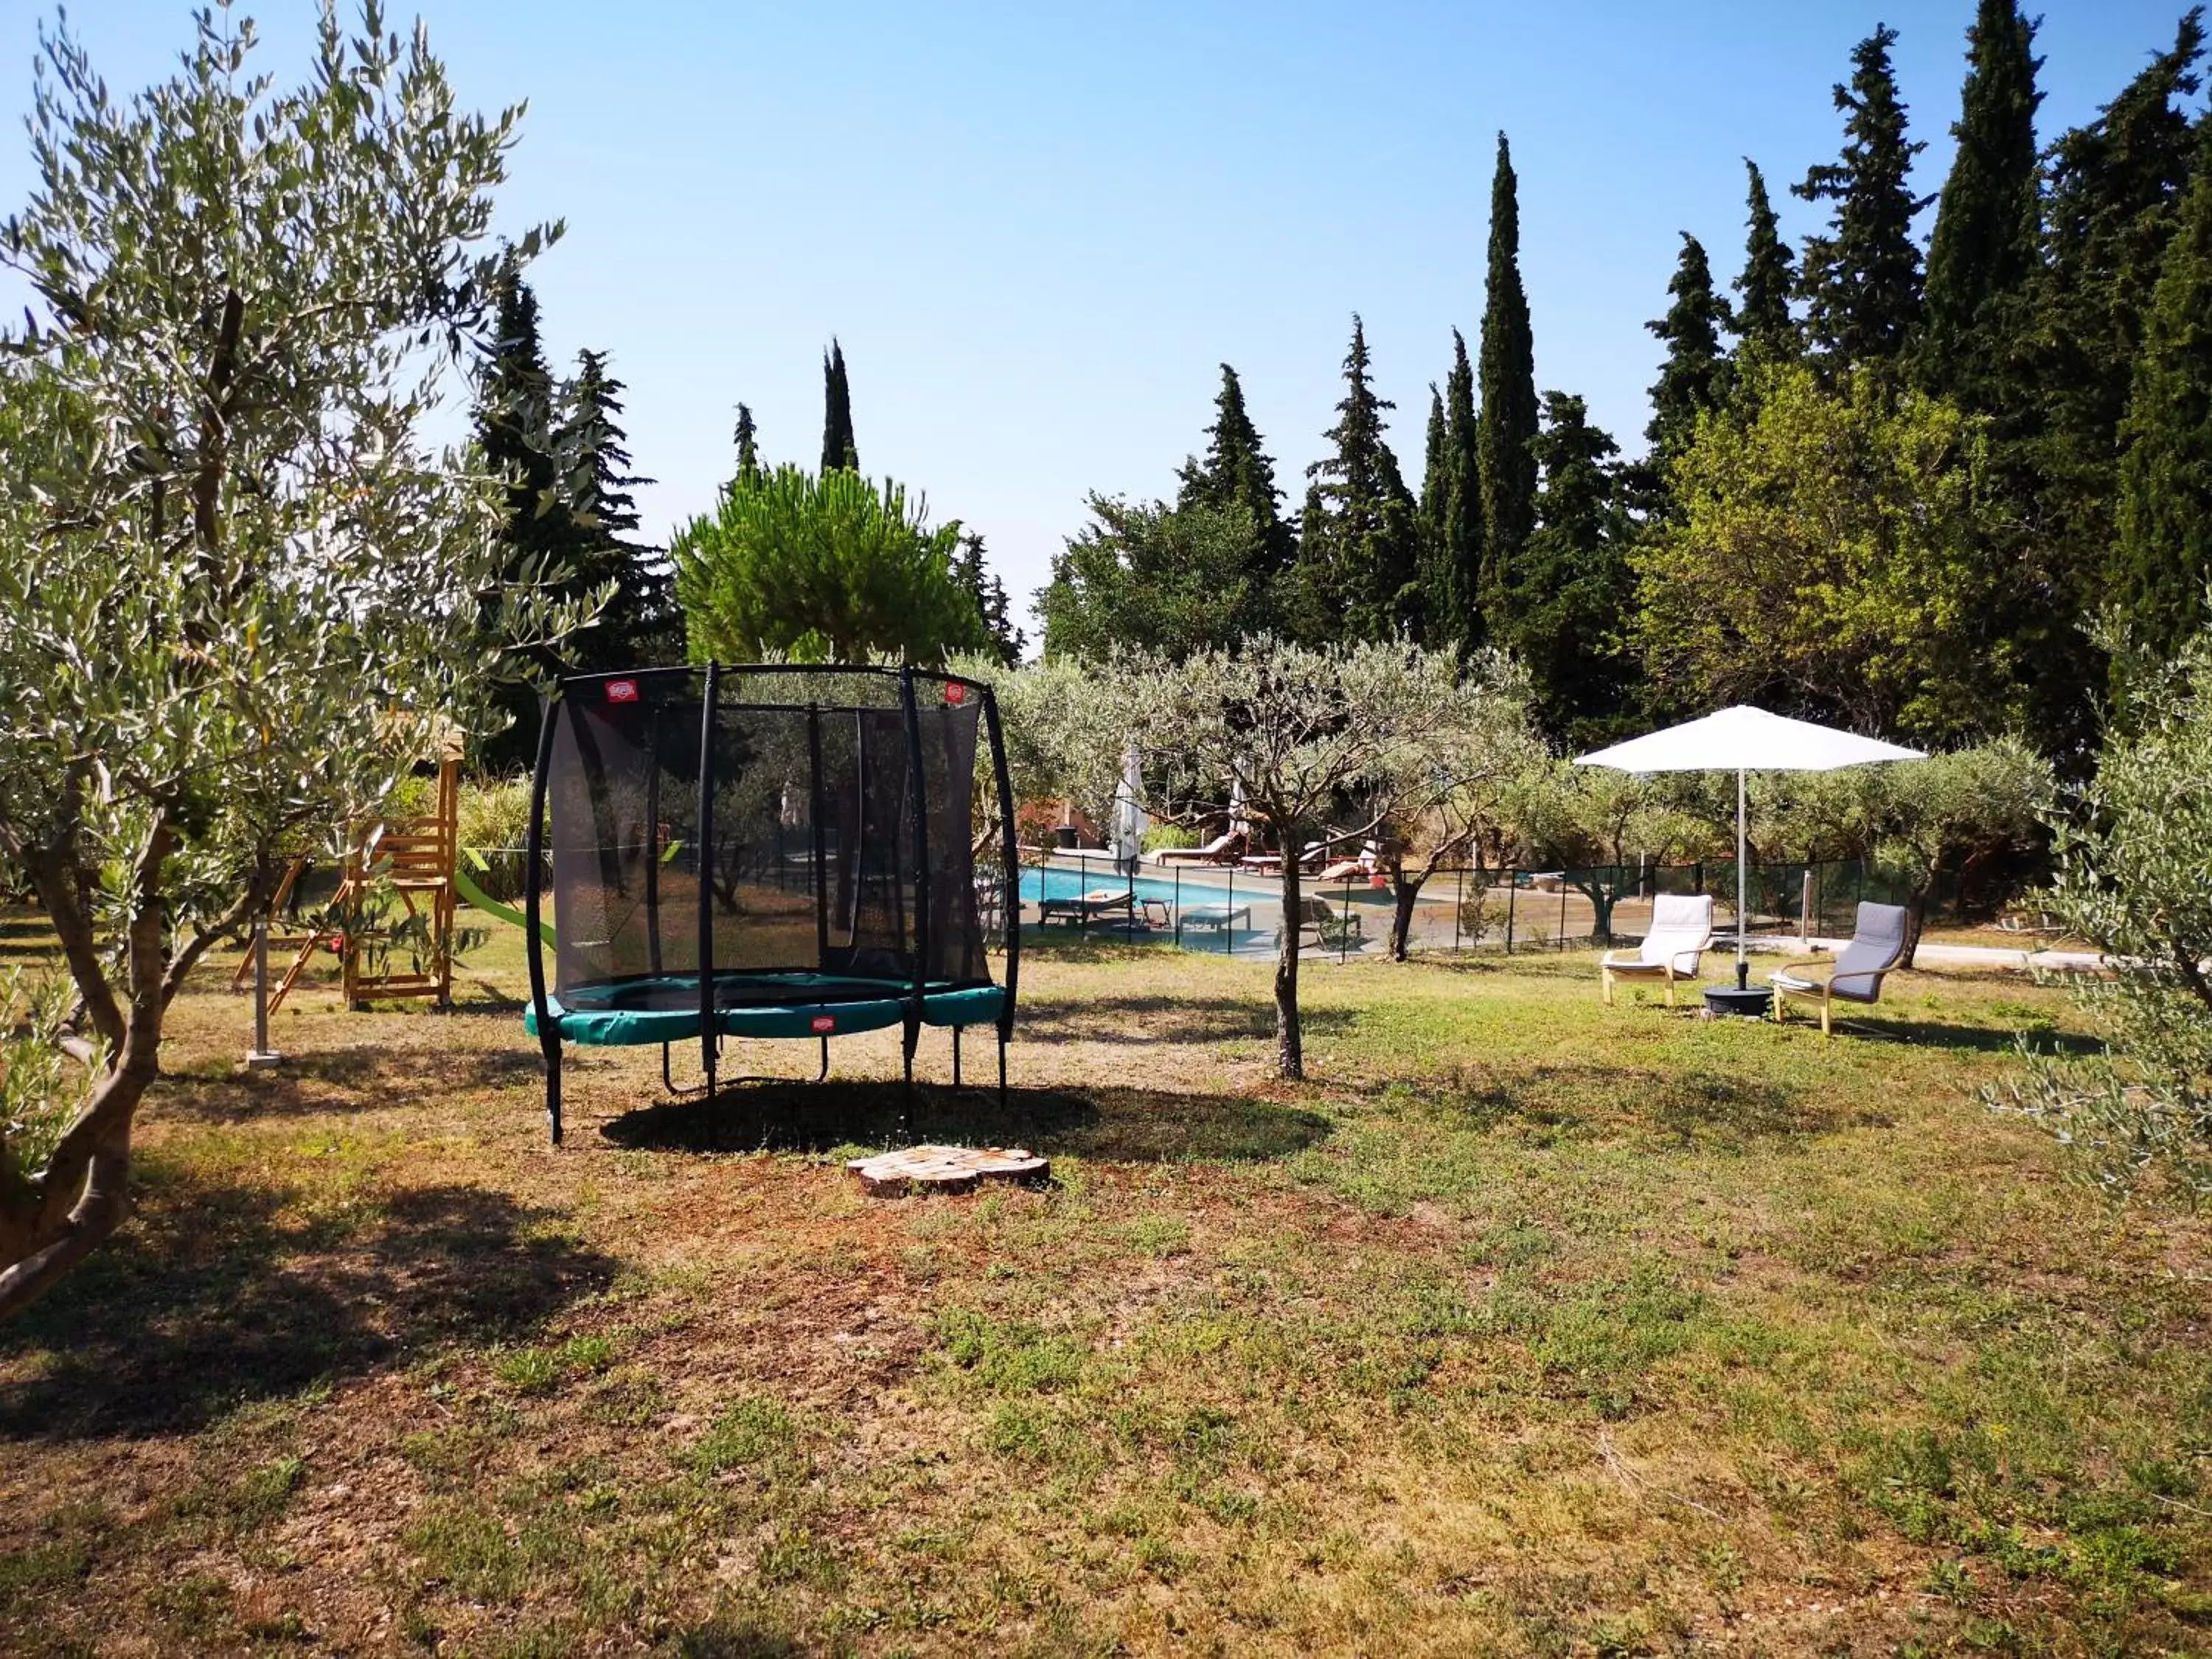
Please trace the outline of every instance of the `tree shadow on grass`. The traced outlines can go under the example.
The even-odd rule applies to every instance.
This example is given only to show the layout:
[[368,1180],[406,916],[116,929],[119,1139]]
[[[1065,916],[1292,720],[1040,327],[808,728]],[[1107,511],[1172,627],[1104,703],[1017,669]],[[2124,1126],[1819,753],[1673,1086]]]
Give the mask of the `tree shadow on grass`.
[[902,1088],[897,1083],[771,1081],[725,1088],[713,1105],[703,1099],[673,1101],[627,1113],[600,1126],[604,1138],[623,1146],[690,1150],[825,1152],[837,1147],[935,1143],[1024,1146],[1036,1152],[1116,1161],[1263,1160],[1290,1156],[1328,1135],[1332,1122],[1320,1113],[1252,1097],[1110,1087],[1083,1090],[1012,1088],[1002,1109],[995,1090],[916,1085],[911,1134],[901,1122]]
[[[163,1115],[204,1122],[258,1121],[285,1115],[343,1116],[441,1098],[459,1092],[500,1090],[524,1079],[542,1079],[543,1060],[534,1043],[509,1048],[402,1048],[362,1046],[289,1054],[283,1066],[258,1071],[240,1070],[223,1062],[206,1071],[165,1074],[161,1086]],[[328,1086],[303,1091],[303,1085]]]
[[[1836,1020],[1836,1043],[1869,1041],[1978,1053],[2011,1053],[2018,1048],[2022,1033],[2018,1028],[1972,1025],[1934,1018],[1899,1018],[1874,1016],[1863,1019],[1840,1014]],[[2097,1038],[2040,1027],[2025,1032],[2033,1053],[2055,1057],[2086,1055],[2100,1052],[2105,1045]],[[1817,1031],[1817,1011],[1812,1029]]]
[[1516,1122],[1553,1134],[1591,1134],[1626,1130],[1674,1147],[1706,1151],[1742,1151],[1753,1142],[1817,1136],[1870,1121],[1845,1113],[1825,1098],[1788,1090],[1767,1082],[1710,1072],[1666,1072],[1580,1065],[1540,1065],[1524,1071],[1501,1072],[1484,1067],[1459,1068],[1436,1085],[1431,1098],[1470,1127],[1487,1131]]
[[555,1212],[524,1207],[504,1194],[453,1184],[410,1189],[343,1223],[300,1217],[290,1209],[297,1193],[267,1185],[220,1182],[143,1161],[139,1212],[123,1231],[43,1299],[0,1330],[0,1440],[191,1433],[241,1405],[291,1396],[317,1380],[363,1373],[446,1344],[475,1346],[524,1336],[567,1305],[611,1284],[617,1263],[564,1236]]
[[[1159,1042],[1200,1043],[1271,1037],[1276,1033],[1273,1003],[1242,998],[1158,994],[1024,999],[1019,1029],[1024,1036],[1052,1040],[1137,1044]],[[1301,1026],[1306,1036],[1338,1034],[1351,1028],[1357,1019],[1354,1011],[1334,1006],[1301,1006]]]

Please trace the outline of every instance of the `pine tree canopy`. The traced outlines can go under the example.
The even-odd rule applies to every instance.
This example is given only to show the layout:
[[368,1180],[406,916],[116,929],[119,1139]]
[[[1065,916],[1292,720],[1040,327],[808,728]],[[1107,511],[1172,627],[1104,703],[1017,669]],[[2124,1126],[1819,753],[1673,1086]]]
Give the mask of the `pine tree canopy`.
[[1388,640],[1404,636],[1417,624],[1419,538],[1417,508],[1384,436],[1382,412],[1395,406],[1375,395],[1363,322],[1355,314],[1352,338],[1344,365],[1347,392],[1337,406],[1338,422],[1324,434],[1332,451],[1308,469],[1310,485],[1299,558],[1299,602],[1304,626],[1324,630],[1319,638]]
[[1486,574],[1482,586],[1486,611],[1493,609],[1516,584],[1514,561],[1534,526],[1538,467],[1532,448],[1539,424],[1530,317],[1518,262],[1519,240],[1516,179],[1505,134],[1499,133],[1492,191],[1486,304],[1480,351],[1480,409],[1478,441]]
[[2212,143],[2209,143],[2182,206],[2179,225],[2166,250],[2134,374],[2133,395],[2124,428],[2118,509],[2118,548],[2112,586],[2121,600],[2132,644],[2162,656],[2173,653],[2203,623],[2208,579],[2212,580]]
[[476,409],[477,430],[488,469],[507,478],[509,569],[518,573],[520,559],[544,553],[557,538],[557,526],[549,525],[544,512],[559,481],[551,447],[550,428],[554,416],[553,382],[542,352],[538,300],[527,282],[511,274],[501,282],[494,339],[479,380]]
[[1289,568],[1296,554],[1296,536],[1279,513],[1282,492],[1275,482],[1273,459],[1264,452],[1261,437],[1249,416],[1237,374],[1231,364],[1222,363],[1222,383],[1216,402],[1216,419],[1208,430],[1209,443],[1204,460],[1188,459],[1181,470],[1178,505],[1242,506],[1250,515],[1259,532],[1262,575],[1269,579]]
[[1834,88],[1835,107],[1845,114],[1845,142],[1839,162],[1815,166],[1792,191],[1804,200],[1835,204],[1829,233],[1807,239],[1800,276],[1801,290],[1808,305],[1808,327],[1814,342],[1831,361],[1843,366],[1893,361],[1899,356],[1918,322],[1922,306],[1920,252],[1912,235],[1912,220],[1927,201],[1913,198],[1908,183],[1912,156],[1925,146],[1906,140],[1906,110],[1898,95],[1889,54],[1897,32],[1881,26],[1853,52],[1854,74],[1850,83]]
[[[1717,410],[1725,400],[1729,367],[1721,348],[1721,335],[1733,322],[1727,302],[1715,293],[1706,252],[1695,237],[1684,232],[1678,267],[1668,287],[1674,301],[1664,317],[1645,325],[1668,347],[1668,355],[1650,392],[1654,412],[1646,433],[1656,458],[1671,456],[1693,435],[1698,416]],[[1580,410],[1579,399],[1566,399],[1559,407]]]
[[2021,13],[2017,0],[1981,0],[1969,34],[1968,71],[1962,94],[1961,118],[1952,128],[1959,147],[1942,193],[1928,258],[1925,333],[1921,349],[1922,380],[1934,390],[1958,391],[1963,381],[1984,381],[2002,347],[1988,335],[1999,323],[1987,313],[1996,301],[2021,290],[2037,268],[2040,235],[2039,161],[2034,122],[2042,95],[2035,86],[2040,63],[2033,52],[2035,26]]
[[1019,666],[1026,648],[1025,634],[1012,623],[1010,600],[1000,578],[988,568],[984,539],[979,532],[963,532],[953,558],[953,574],[959,586],[971,597],[988,644],[985,648],[1006,668]]
[[1743,345],[1767,356],[1786,356],[1796,343],[1796,327],[1789,307],[1796,280],[1791,251],[1781,237],[1764,177],[1755,163],[1745,158],[1748,180],[1746,258],[1743,268],[1733,285],[1741,298],[1736,310],[1736,325]]
[[859,468],[847,370],[840,343],[834,337],[832,347],[823,360],[825,410],[822,470],[824,474],[840,468],[856,471]]

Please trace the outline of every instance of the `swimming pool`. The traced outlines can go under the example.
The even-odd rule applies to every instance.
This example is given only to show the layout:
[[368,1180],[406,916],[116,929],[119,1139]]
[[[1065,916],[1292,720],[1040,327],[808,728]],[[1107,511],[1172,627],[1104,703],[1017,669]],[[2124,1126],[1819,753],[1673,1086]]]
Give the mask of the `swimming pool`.
[[[1019,893],[1024,903],[1073,899],[1092,891],[1133,892],[1139,901],[1152,899],[1171,903],[1217,903],[1224,901],[1233,889],[1231,880],[1184,878],[1179,886],[1176,878],[1142,874],[1132,878],[1123,876],[1104,860],[1091,868],[1029,867],[1021,871]],[[1269,876],[1239,872],[1232,885],[1239,903],[1279,894],[1279,882]]]

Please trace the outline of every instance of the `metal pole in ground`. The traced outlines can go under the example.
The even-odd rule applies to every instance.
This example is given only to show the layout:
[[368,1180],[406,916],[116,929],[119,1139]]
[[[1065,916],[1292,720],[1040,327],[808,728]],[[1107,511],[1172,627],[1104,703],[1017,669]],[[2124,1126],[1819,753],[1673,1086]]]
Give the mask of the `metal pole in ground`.
[[285,1057],[270,1048],[269,1035],[268,957],[268,923],[266,918],[258,919],[254,925],[254,1045],[245,1058],[247,1067],[258,1069],[282,1065]]
[[1813,866],[1808,863],[1802,874],[1801,897],[1801,951],[1808,949],[1814,906],[1814,878]]

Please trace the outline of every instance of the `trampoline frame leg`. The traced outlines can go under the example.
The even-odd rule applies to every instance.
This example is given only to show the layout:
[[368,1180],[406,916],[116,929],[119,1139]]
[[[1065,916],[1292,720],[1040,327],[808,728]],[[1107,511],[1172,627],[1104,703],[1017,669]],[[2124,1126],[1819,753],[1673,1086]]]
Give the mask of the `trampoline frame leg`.
[[815,1081],[818,1084],[825,1080],[829,1072],[830,1061],[829,1037],[824,1036],[819,1039],[821,1060],[820,1068]]
[[902,1133],[910,1145],[914,1139],[914,1103],[915,1094],[914,1062],[919,1034],[918,1025],[909,1023],[903,1035],[902,1047],[903,1079],[901,1115]]
[[557,1037],[548,1037],[541,1044],[546,1065],[546,1106],[551,1145],[559,1146],[562,1139],[562,1115],[560,1043]]
[[721,1108],[717,1081],[717,1055],[710,1047],[704,1054],[705,1086],[709,1122],[709,1145],[718,1151],[722,1144]]
[[998,1041],[999,1103],[1002,1113],[1008,1109],[1008,1097],[1006,1064],[1006,1039],[1002,1033]]
[[951,1029],[952,1053],[952,1085],[957,1089],[963,1086],[962,1068],[962,1028],[955,1024]]

